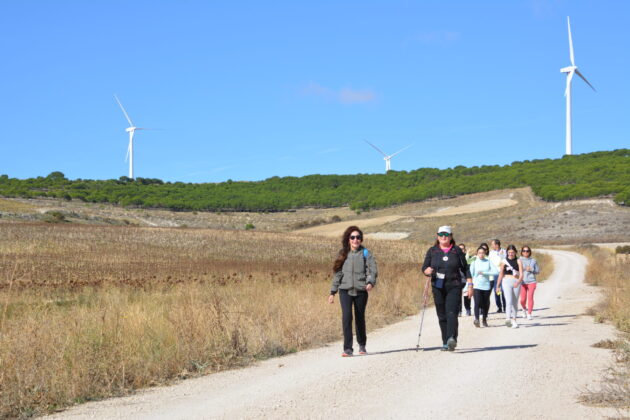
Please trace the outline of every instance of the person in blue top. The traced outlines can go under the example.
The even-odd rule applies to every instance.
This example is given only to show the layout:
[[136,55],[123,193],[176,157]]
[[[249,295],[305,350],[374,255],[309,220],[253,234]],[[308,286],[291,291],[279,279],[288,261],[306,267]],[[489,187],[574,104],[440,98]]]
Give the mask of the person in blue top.
[[492,292],[492,287],[490,278],[493,278],[499,274],[498,268],[486,256],[486,249],[481,245],[477,251],[477,257],[470,263],[470,272],[473,279],[474,314],[475,318],[474,323],[475,327],[480,327],[480,311],[482,316],[482,323],[484,327],[488,327],[487,319],[490,303],[490,296]]

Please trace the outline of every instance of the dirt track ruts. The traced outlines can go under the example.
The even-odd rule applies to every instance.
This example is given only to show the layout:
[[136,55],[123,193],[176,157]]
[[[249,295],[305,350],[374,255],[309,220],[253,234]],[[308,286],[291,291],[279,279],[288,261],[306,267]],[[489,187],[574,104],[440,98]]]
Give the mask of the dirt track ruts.
[[[340,358],[341,343],[262,362],[252,367],[215,374],[182,382],[173,386],[150,389],[131,396],[84,404],[51,417],[61,419],[100,419],[299,418],[343,418],[504,419],[595,419],[616,414],[610,410],[590,407],[576,403],[577,395],[587,387],[597,386],[611,359],[609,351],[593,348],[591,344],[614,335],[613,327],[594,323],[592,317],[584,315],[585,310],[599,299],[599,289],[583,284],[586,259],[576,253],[553,250],[555,269],[553,275],[538,287],[534,320],[521,320],[519,329],[506,329],[502,314],[491,314],[488,328],[474,329],[471,317],[460,317],[459,346],[454,353],[440,351],[439,331],[434,309],[427,309],[421,343],[423,351],[415,351],[420,316],[411,317],[401,322],[368,334],[368,356]],[[329,310],[339,311],[337,304]]]

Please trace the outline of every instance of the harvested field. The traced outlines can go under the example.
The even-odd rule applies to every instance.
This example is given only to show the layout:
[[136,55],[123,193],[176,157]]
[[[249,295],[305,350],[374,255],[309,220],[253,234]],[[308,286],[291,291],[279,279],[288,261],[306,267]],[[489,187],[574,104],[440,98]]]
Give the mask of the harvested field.
[[[339,337],[339,314],[327,302],[332,263],[339,246],[331,239],[262,232],[92,226],[71,224],[1,223],[0,228],[0,326],[0,417],[34,415],[88,399],[124,394],[134,389],[168,382],[177,379],[244,365],[249,362],[324,344]],[[421,288],[417,271],[422,247],[410,242],[369,240],[366,245],[376,254],[379,265],[379,284],[371,295],[369,326],[370,330],[417,312]]]

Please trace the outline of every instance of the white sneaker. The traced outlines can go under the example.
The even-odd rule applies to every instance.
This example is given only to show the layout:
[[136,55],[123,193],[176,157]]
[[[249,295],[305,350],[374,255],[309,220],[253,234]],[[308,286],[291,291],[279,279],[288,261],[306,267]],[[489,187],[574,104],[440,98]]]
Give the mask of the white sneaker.
[[515,329],[519,327],[516,321],[516,319],[513,319],[512,322],[511,328]]
[[532,320],[532,314],[527,314],[527,318],[528,320]]

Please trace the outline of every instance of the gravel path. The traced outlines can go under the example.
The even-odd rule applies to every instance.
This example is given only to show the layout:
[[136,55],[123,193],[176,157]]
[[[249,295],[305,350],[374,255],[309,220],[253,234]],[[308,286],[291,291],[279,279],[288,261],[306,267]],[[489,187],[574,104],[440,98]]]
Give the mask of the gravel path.
[[594,348],[590,345],[604,338],[614,338],[614,330],[609,326],[594,323],[592,317],[582,315],[599,297],[599,290],[583,283],[586,259],[572,252],[553,250],[555,272],[536,292],[536,308],[533,321],[522,320],[518,329],[507,329],[500,314],[491,314],[488,328],[474,329],[471,317],[460,317],[459,347],[454,353],[438,351],[441,343],[434,308],[427,309],[421,344],[423,351],[415,351],[419,322],[417,316],[368,334],[368,356],[340,358],[341,343],[266,361],[251,367],[185,381],[173,386],[150,389],[131,396],[85,404],[51,417],[57,419],[91,419],[306,418],[342,418],[505,419],[597,419],[615,415],[614,411],[584,406],[576,402],[576,397],[588,386],[596,386],[611,359],[609,351]]

